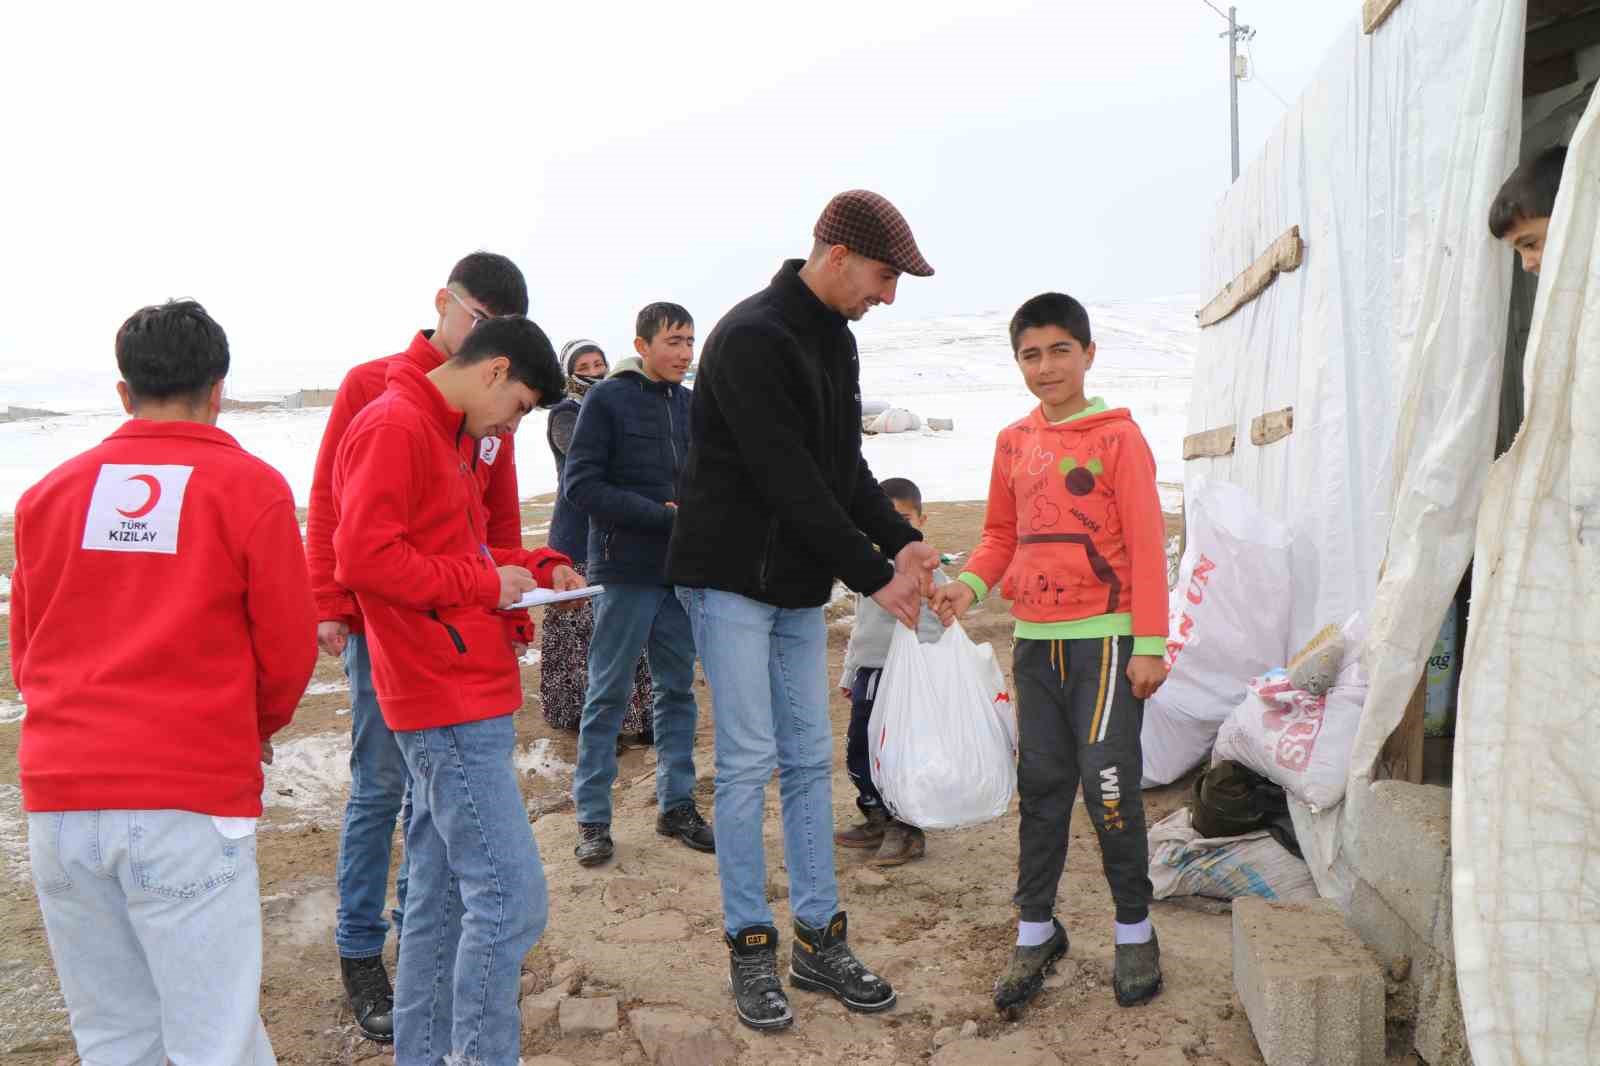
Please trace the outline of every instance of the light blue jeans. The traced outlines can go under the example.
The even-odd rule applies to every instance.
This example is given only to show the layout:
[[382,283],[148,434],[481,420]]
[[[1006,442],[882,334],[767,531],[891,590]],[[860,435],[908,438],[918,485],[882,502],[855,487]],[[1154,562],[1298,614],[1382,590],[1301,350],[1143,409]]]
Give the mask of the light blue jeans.
[[395,733],[412,775],[411,814],[406,837],[410,877],[395,993],[396,1066],[437,1066],[443,1060],[492,1066],[517,1063],[520,1043],[519,992],[521,963],[545,929],[548,912],[547,884],[512,760],[515,738],[514,717],[505,715],[462,725]]
[[784,609],[718,590],[681,588],[677,591],[688,613],[712,693],[715,724],[715,833],[726,930],[729,934],[774,920],[766,895],[766,868],[762,832],[766,783],[778,770],[783,832],[793,915],[810,926],[824,927],[838,910],[831,797],[832,738],[828,707],[830,689],[826,661],[826,629],[821,608]]
[[659,809],[664,812],[691,800],[695,779],[693,748],[698,711],[693,692],[696,645],[687,616],[671,587],[635,584],[608,584],[595,602],[594,628],[589,647],[587,695],[581,721],[577,767],[574,776],[574,797],[579,823],[610,823],[612,819],[612,787],[617,774],[616,742],[633,692],[637,658],[642,648],[646,652],[654,689],[653,730],[657,761],[656,779]]
[[211,816],[172,810],[105,810],[30,814],[28,820],[32,874],[79,1056],[86,1066],[252,1066],[273,1066],[276,1061],[259,1013],[262,963],[262,930],[255,834],[227,836]]
[[[341,833],[337,872],[338,906],[335,940],[340,956],[348,958],[367,958],[381,954],[389,926],[383,915],[396,819],[401,813],[409,775],[399,746],[383,718],[373,685],[368,647],[363,634],[350,633],[342,661],[350,687],[352,743],[350,762],[351,786]],[[407,854],[403,848],[396,876],[397,905],[392,916],[398,939],[407,892]]]

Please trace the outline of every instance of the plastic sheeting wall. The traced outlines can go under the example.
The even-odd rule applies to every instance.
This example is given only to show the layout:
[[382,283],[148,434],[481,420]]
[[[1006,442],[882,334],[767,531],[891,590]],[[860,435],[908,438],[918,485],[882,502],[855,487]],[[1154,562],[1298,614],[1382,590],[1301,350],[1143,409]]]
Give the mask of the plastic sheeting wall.
[[1600,96],[1594,97],[1572,142],[1550,228],[1525,360],[1526,418],[1520,436],[1490,474],[1478,528],[1472,624],[1466,649],[1456,741],[1453,807],[1454,934],[1458,982],[1476,1066],[1593,1064],[1600,1061],[1600,684],[1600,346]]

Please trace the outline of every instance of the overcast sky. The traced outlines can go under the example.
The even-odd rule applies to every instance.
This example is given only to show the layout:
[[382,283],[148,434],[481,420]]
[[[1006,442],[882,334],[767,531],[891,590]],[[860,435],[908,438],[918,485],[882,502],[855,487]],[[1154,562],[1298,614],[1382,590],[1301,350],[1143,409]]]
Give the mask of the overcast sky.
[[[903,282],[898,302],[874,318],[1009,308],[1042,289],[1064,289],[1091,301],[1195,293],[1213,207],[1229,180],[1225,22],[1201,0],[910,2],[816,0],[786,6],[745,3],[613,4],[128,4],[91,8],[29,2],[8,7],[0,112],[9,146],[0,211],[0,404],[80,391],[113,401],[112,335],[138,305],[187,294],[203,301],[230,334],[234,391],[335,383],[349,364],[403,348],[416,328],[432,324],[431,296],[457,257],[479,247],[510,254],[528,275],[535,317],[556,342],[586,334],[617,350],[631,339],[633,312],[649,300],[676,299],[696,314],[702,337],[731,304],[764,284],[783,257],[804,254],[817,212],[834,191],[866,186],[900,206],[938,275]],[[1255,79],[1240,86],[1243,156],[1247,162],[1285,112],[1268,87],[1292,101],[1360,10],[1358,0],[1259,0],[1239,12],[1256,30]]]

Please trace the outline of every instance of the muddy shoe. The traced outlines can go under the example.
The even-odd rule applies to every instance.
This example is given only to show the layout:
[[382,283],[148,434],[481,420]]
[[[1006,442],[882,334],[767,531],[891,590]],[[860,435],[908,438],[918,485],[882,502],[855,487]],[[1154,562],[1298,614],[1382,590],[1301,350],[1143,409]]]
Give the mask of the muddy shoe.
[[587,867],[601,864],[611,859],[614,854],[614,845],[609,830],[609,823],[579,823],[579,841],[574,850],[574,854],[581,865]]
[[1058,920],[1051,918],[1054,930],[1050,939],[1043,944],[1031,947],[1016,946],[1011,963],[994,985],[994,1002],[998,1011],[1013,1017],[1042,989],[1045,976],[1053,970],[1055,962],[1067,954],[1069,946],[1068,936]]
[[889,867],[901,865],[923,856],[926,850],[925,836],[922,830],[896,820],[890,822],[884,834],[882,842],[874,857],[869,860],[869,865],[876,867]]
[[1153,932],[1151,938],[1146,944],[1116,945],[1113,979],[1113,988],[1118,1005],[1131,1007],[1152,999],[1160,989],[1162,981],[1158,940]]
[[889,823],[888,815],[882,807],[872,807],[863,812],[863,819],[848,829],[839,831],[834,834],[834,842],[841,847],[856,849],[878,849],[882,843]]
[[715,852],[715,840],[712,828],[704,819],[691,799],[657,816],[656,832],[662,836],[675,837],[692,849],[703,852]]
[[348,1002],[361,1033],[368,1039],[381,1044],[390,1044],[394,1041],[393,1018],[393,990],[381,955],[364,958],[340,958],[342,980]]
[[815,929],[800,921],[795,921],[796,940],[791,957],[790,983],[797,988],[834,995],[850,1010],[865,1013],[882,1011],[894,1006],[896,995],[889,983],[870,971],[854,955],[847,943],[847,918],[843,911],[834,916],[825,929]]
[[742,1024],[757,1030],[769,1030],[783,1028],[792,1024],[793,1016],[776,970],[778,933],[775,927],[768,925],[748,927],[726,938],[730,951],[730,987],[734,996],[736,1011]]

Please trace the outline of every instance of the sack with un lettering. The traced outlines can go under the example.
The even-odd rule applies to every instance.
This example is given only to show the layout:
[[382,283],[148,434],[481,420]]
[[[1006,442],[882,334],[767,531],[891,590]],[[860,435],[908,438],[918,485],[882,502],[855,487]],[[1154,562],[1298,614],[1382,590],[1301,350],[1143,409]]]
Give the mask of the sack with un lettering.
[[1250,690],[1223,725],[1216,740],[1214,761],[1231,760],[1242,764],[1273,781],[1316,812],[1332,807],[1344,798],[1352,751],[1366,696],[1367,681],[1360,657],[1366,629],[1359,615],[1353,616],[1341,629],[1346,650],[1337,674],[1325,695],[1317,696],[1294,687],[1286,670],[1275,670],[1251,681]]
[[1291,528],[1261,511],[1248,492],[1230,483],[1198,479],[1187,507],[1188,540],[1170,601],[1166,683],[1146,702],[1142,730],[1143,788],[1171,783],[1208,758],[1220,727],[1246,694],[1248,682],[1287,662],[1293,588]]

